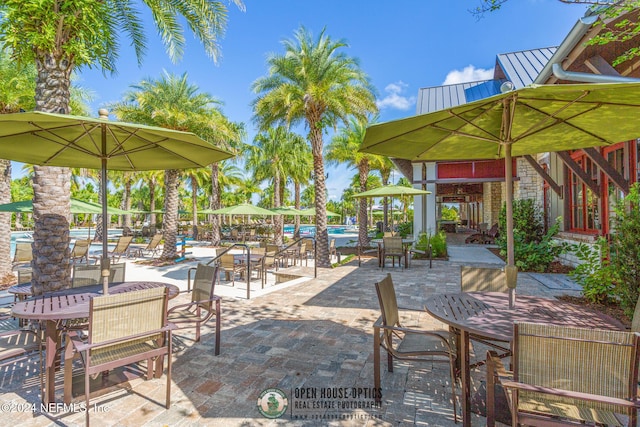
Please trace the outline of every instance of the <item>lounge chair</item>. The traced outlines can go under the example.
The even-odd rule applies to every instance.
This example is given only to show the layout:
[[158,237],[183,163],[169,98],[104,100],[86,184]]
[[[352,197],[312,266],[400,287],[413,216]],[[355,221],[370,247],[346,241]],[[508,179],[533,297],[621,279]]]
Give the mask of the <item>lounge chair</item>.
[[71,263],[81,262],[84,260],[85,264],[89,262],[89,248],[91,243],[91,239],[79,239],[75,241],[75,242],[71,252],[70,259]]
[[[160,375],[163,369],[163,362],[165,355],[168,362],[166,384],[165,408],[170,408],[172,343],[171,332],[174,327],[167,322],[167,287],[153,288],[117,294],[92,297],[90,303],[88,336],[86,341],[82,340],[81,335],[75,331],[69,331],[65,350],[64,391],[66,404],[70,400],[72,392],[72,377],[73,359],[76,354],[82,354],[81,360],[84,366],[84,391],[86,408],[90,408],[90,377],[99,373],[146,360],[147,380]],[[86,410],[86,425],[89,425],[89,416],[92,411]],[[119,319],[115,328],[114,319]]]
[[505,393],[512,413],[512,425],[552,426],[584,424],[618,426],[637,426],[638,416],[638,363],[640,356],[640,334],[636,333],[529,323],[514,323],[512,373],[508,373],[493,351],[487,352],[487,426],[495,426],[495,384],[501,385],[509,391]]
[[[191,301],[188,303],[177,305],[169,309],[168,314],[168,321],[181,328],[195,325],[196,331],[196,342],[200,341],[200,330],[202,325],[215,316],[216,320],[215,335],[216,333],[215,355],[219,355],[220,349],[220,297],[214,295],[216,281],[218,280],[218,267],[198,264],[195,270],[195,275],[191,292]],[[189,270],[189,283],[190,281],[190,274],[192,269]],[[215,301],[215,308],[213,305]]]
[[[386,351],[388,372],[393,372],[393,359],[432,363],[437,362],[449,363],[454,419],[457,423],[457,408],[455,390],[455,366],[456,352],[452,344],[450,334],[446,331],[432,331],[416,328],[408,328],[402,325],[393,282],[390,273],[382,281],[375,284],[376,290],[381,311],[381,315],[374,324],[374,388],[380,391],[380,346]],[[404,309],[402,311],[420,311]]]
[[150,254],[151,257],[155,257],[155,256],[161,249],[161,243],[163,235],[159,233],[153,236],[146,247],[139,250],[140,255]]
[[[118,262],[122,256],[127,257],[130,255],[130,245],[134,237],[130,235],[126,236],[122,235],[124,236],[120,236],[116,244],[116,245],[112,251],[108,252],[108,256],[115,260],[115,262]],[[99,263],[99,259],[102,257],[94,256],[93,258],[97,260],[97,263]]]

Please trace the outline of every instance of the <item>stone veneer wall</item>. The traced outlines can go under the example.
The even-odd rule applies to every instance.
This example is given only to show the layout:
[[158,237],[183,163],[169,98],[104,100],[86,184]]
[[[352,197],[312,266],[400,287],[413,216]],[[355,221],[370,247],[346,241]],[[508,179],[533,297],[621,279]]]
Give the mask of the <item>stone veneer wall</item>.
[[526,160],[522,158],[518,158],[516,163],[517,173],[519,180],[514,182],[514,199],[533,199],[538,207],[542,209],[544,205],[544,195],[543,191],[544,181],[540,175],[536,172]]
[[502,207],[503,183],[499,182],[485,182],[483,185],[483,217],[482,222],[487,222],[489,229],[493,224],[498,223],[500,211]]

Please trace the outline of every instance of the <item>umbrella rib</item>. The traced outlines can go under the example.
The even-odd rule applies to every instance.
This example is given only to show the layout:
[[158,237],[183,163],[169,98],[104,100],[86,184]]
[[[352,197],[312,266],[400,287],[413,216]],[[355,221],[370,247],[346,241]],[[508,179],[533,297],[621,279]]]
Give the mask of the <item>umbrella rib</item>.
[[[74,140],[67,140],[53,132],[49,128],[44,128],[32,122],[31,123],[32,125],[38,128],[43,132],[50,134],[66,142],[64,143],[60,142],[60,141],[41,134],[40,131],[28,131],[34,136],[49,141],[62,147],[62,148],[46,159],[43,164],[45,165],[60,155],[67,149],[71,149],[91,155],[96,155],[93,152],[77,145],[77,141],[87,134],[86,129],[84,133]],[[55,128],[57,129],[68,128],[73,126],[63,126]]]

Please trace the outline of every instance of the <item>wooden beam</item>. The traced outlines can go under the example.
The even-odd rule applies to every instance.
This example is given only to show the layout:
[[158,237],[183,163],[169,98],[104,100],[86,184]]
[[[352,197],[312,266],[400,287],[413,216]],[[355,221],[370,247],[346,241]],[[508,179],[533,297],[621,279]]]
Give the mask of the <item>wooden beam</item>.
[[585,60],[585,64],[593,73],[602,75],[619,76],[621,75],[603,58],[600,55],[596,55]]
[[573,160],[570,155],[567,151],[556,152],[557,155],[568,168],[593,192],[596,197],[600,198],[600,188],[598,184],[594,182],[588,174],[582,169],[580,165]]
[[626,194],[630,193],[629,192],[629,182],[603,157],[597,149],[593,148],[587,148],[583,149],[585,153],[600,169],[612,182]]
[[534,169],[549,185],[556,194],[561,198],[563,197],[561,186],[556,183],[542,167],[533,157],[529,155],[523,156]]

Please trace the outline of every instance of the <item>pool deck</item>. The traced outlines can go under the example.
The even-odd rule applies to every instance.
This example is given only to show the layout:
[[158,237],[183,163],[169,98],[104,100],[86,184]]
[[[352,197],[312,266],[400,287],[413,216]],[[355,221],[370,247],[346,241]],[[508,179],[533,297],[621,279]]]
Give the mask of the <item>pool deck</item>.
[[[376,258],[365,258],[359,268],[357,259],[334,269],[319,269],[318,278],[307,278],[292,284],[273,285],[248,300],[231,288],[243,289],[243,282],[232,287],[225,283],[218,286],[216,293],[222,295],[222,344],[220,356],[214,356],[213,323],[204,326],[202,341],[194,344],[192,330],[179,330],[174,337],[172,404],[169,410],[162,406],[166,376],[148,381],[137,379],[92,400],[91,421],[94,426],[399,426],[454,426],[450,382],[447,364],[414,364],[395,362],[394,373],[387,372],[386,363],[381,363],[382,403],[379,407],[365,393],[373,387],[373,351],[372,324],[380,314],[374,284],[390,273],[395,283],[399,306],[421,308],[430,294],[459,290],[459,265],[501,265],[501,259],[489,256],[485,247],[468,245],[455,248],[449,261],[435,260],[431,269],[427,261],[413,260],[410,268],[378,268]],[[38,405],[32,413],[30,404],[40,403],[36,360],[0,369],[0,410],[4,412],[3,425],[38,426],[78,426],[84,424],[84,412],[62,407],[42,411]],[[196,245],[190,261],[168,267],[150,267],[127,260],[127,281],[139,279],[165,281],[186,289],[186,271],[197,262],[211,260],[212,248]],[[262,391],[276,387],[287,394],[290,407],[280,419],[267,419],[258,411],[257,403]],[[568,292],[546,287],[525,273],[518,275],[518,293],[551,297]],[[423,327],[445,329],[444,325],[422,312],[417,320]],[[328,396],[355,389],[364,393],[357,399]],[[474,390],[482,385],[484,371],[480,367],[473,372]],[[472,426],[485,426],[486,418],[473,413]],[[185,293],[171,301],[171,305],[186,301],[190,297]],[[62,402],[62,380],[60,376],[56,396]],[[481,355],[484,349],[477,347],[475,352]]]

